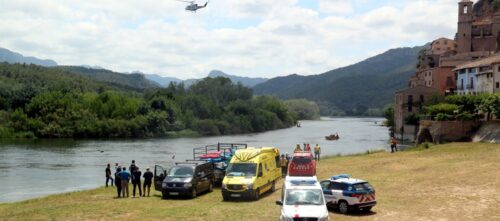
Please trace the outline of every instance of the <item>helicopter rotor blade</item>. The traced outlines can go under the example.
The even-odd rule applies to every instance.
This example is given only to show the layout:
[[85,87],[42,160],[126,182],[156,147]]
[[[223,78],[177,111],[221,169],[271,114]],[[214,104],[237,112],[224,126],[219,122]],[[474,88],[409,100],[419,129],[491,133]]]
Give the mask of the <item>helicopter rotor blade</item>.
[[194,2],[195,1],[181,0],[176,0],[176,1],[188,3],[193,4]]

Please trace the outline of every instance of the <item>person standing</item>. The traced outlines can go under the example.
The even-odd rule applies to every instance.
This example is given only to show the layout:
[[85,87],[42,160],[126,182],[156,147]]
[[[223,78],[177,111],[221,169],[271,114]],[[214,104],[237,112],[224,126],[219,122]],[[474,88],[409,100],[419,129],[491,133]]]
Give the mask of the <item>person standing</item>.
[[280,160],[280,164],[282,171],[282,177],[286,177],[287,173],[287,161],[284,154],[282,154]]
[[139,195],[137,196],[142,196],[141,178],[142,172],[141,172],[139,167],[136,167],[136,168],[132,175],[133,191],[133,196],[135,199],[136,193],[136,186],[138,189]]
[[300,144],[297,144],[295,149],[294,152],[298,152],[302,151],[301,146],[300,148]]
[[121,183],[121,179],[119,175],[120,171],[121,173],[121,168],[118,167],[116,170],[115,175],[114,173],[115,179],[115,185],[117,189],[117,197],[120,198],[121,196],[122,187]]
[[391,153],[397,152],[398,151],[397,146],[397,139],[393,136],[391,140]]
[[146,191],[148,198],[150,195],[150,191],[152,183],[153,177],[154,176],[152,172],[151,173],[150,168],[147,168],[145,173],[143,175],[144,180],[143,189],[143,197],[146,196]]
[[122,197],[125,197],[125,195],[128,199],[129,195],[129,181],[131,177],[131,175],[126,169],[126,167],[123,167],[121,172],[118,175],[120,176],[121,182],[122,193]]
[[133,184],[134,180],[134,176],[133,175],[137,167],[136,163],[135,165],[135,160],[132,160],[132,162],[130,166],[129,167],[129,171],[132,176],[131,177],[131,181]]
[[310,153],[311,151],[310,144],[306,144],[305,148],[305,152],[306,151]]
[[106,182],[105,184],[107,188],[108,186],[108,182],[111,181],[110,183],[112,183],[109,185],[113,186],[113,183],[114,181],[112,177],[112,173],[111,171],[110,164],[107,164],[107,166],[105,170]]
[[315,159],[318,161],[320,161],[320,157],[321,149],[319,145],[317,143],[315,147],[314,146],[314,151]]

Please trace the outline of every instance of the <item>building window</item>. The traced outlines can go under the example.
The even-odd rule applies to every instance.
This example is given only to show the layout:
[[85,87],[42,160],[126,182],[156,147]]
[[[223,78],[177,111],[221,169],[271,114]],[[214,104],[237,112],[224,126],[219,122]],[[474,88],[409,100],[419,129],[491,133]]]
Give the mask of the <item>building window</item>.
[[496,82],[496,87],[497,89],[500,88],[500,82]]
[[413,97],[412,95],[408,95],[408,112],[412,112],[413,106]]
[[499,73],[500,71],[500,65],[497,67],[498,71]]
[[448,87],[452,86],[452,77],[448,76],[447,79],[446,84]]
[[463,14],[468,14],[468,8],[466,5],[463,9]]
[[474,87],[474,80],[471,76],[470,81],[470,89],[473,89]]

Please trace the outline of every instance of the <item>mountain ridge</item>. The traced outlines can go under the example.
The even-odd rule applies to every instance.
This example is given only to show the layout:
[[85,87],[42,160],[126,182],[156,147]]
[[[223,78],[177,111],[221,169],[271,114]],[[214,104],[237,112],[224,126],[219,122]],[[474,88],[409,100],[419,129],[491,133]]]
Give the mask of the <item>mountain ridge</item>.
[[283,99],[306,99],[319,102],[323,115],[361,115],[369,109],[381,109],[386,105],[392,102],[395,91],[404,88],[407,84],[407,80],[416,69],[418,52],[426,46],[417,46],[392,49],[385,52],[348,66],[335,69],[316,75],[303,76],[295,74],[282,77],[273,78],[263,83],[257,85],[253,88],[256,94],[261,95],[273,95]]
[[0,62],[6,62],[12,64],[18,63],[23,64],[23,63],[28,64],[33,64],[47,67],[51,67],[59,65],[54,61],[49,59],[41,59],[34,57],[29,56],[25,56],[19,53],[3,48],[0,47]]

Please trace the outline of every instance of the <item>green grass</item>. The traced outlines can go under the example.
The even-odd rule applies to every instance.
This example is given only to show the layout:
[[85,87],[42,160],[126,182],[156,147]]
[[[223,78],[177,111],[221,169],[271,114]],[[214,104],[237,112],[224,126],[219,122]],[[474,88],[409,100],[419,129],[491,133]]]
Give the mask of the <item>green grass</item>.
[[[371,214],[361,214],[341,215],[332,211],[330,215],[332,220],[500,220],[498,206],[500,202],[500,173],[499,169],[500,145],[480,143],[454,143],[432,146],[428,149],[416,148],[409,151],[394,153],[379,152],[363,155],[333,157],[320,161],[318,165],[318,178],[327,178],[334,174],[345,173],[368,180],[376,188],[378,204]],[[218,189],[193,200],[161,200],[159,193],[155,191],[155,196],[144,198],[115,199],[115,190],[111,188],[101,188],[94,190],[55,195],[21,202],[0,204],[0,220],[255,220],[278,220],[280,208],[273,203],[279,198],[279,191],[267,196],[256,202],[223,202]]]

